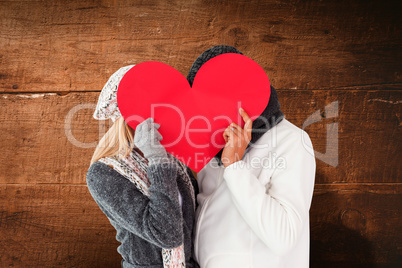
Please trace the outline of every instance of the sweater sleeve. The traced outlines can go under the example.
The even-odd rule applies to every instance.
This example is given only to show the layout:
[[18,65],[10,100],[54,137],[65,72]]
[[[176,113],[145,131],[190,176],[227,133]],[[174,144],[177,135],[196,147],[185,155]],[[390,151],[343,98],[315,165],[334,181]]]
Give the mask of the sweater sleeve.
[[150,165],[148,169],[148,177],[151,183],[149,188],[150,196],[148,197],[142,194],[133,183],[113,169],[102,163],[95,162],[90,167],[87,173],[87,184],[90,192],[96,202],[109,219],[127,230],[157,246],[163,248],[174,248],[180,246],[183,242],[182,214],[178,196],[178,191],[176,179],[177,173],[177,166],[171,163]]
[[194,176],[194,175],[191,169],[187,166],[186,169],[186,171],[188,175],[190,178],[194,191],[195,197],[195,201],[197,200],[196,198],[199,193],[199,189],[198,185],[197,180]]
[[303,131],[305,139],[304,144],[308,144],[308,147],[303,146],[299,136],[295,135],[286,141],[288,147],[286,151],[282,156],[285,163],[285,167],[276,167],[271,177],[271,181],[267,188],[247,167],[243,160],[234,163],[226,167],[223,175],[226,182],[231,193],[232,199],[239,212],[253,231],[275,254],[282,255],[291,250],[298,240],[304,224],[308,223],[309,212],[314,186],[316,164],[311,142],[309,136]]

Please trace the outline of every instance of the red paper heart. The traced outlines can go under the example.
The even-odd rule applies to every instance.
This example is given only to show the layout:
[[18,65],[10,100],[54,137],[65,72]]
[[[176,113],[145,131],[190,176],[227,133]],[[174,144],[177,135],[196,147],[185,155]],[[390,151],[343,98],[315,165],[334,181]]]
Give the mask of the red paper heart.
[[161,125],[159,131],[163,137],[161,144],[172,154],[196,172],[202,169],[219,151],[225,144],[222,134],[230,123],[234,122],[243,127],[244,122],[238,112],[239,107],[243,108],[253,120],[263,112],[268,103],[270,95],[270,86],[268,78],[263,68],[251,59],[241,54],[227,53],[215,57],[206,62],[198,71],[191,88],[185,77],[178,71],[169,65],[155,61],[142,62],[132,67],[124,76],[119,85],[117,93],[117,101],[120,112],[127,123],[134,129],[140,122],[152,116],[155,122]]

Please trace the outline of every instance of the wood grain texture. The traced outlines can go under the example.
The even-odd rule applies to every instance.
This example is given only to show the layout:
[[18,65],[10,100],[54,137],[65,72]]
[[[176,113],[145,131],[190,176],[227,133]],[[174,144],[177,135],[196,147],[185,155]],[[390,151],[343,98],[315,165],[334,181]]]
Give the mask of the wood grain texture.
[[[93,200],[85,185],[4,185],[0,186],[0,262],[2,267],[120,267],[120,256],[117,252],[118,243],[115,239],[115,230]],[[400,235],[400,230],[395,232],[394,227],[399,225],[399,207],[394,205],[401,202],[401,189],[388,184],[338,185],[316,185],[311,210],[311,263],[313,267],[354,267],[358,264],[397,264],[400,253],[400,239],[396,239],[395,235]]]
[[0,92],[94,91],[100,89],[103,80],[119,67],[149,60],[161,61],[174,67],[182,73],[186,73],[197,56],[211,46],[220,44],[233,45],[260,64],[267,72],[273,83],[280,89],[362,88],[382,87],[387,88],[400,87],[401,83],[401,30],[401,1],[321,1],[317,0],[301,1],[189,1],[185,0],[175,1],[124,1],[108,0],[76,1],[0,1],[1,30],[0,37]]
[[96,143],[110,126],[110,122],[96,121],[91,117],[100,91],[111,74],[123,66],[149,60],[156,60],[169,64],[185,75],[198,55],[211,46],[222,44],[234,46],[261,65],[276,88],[286,118],[299,127],[303,127],[311,137],[316,154],[317,167],[315,191],[310,215],[311,237],[311,267],[401,267],[401,167],[402,152],[401,127],[402,85],[401,77],[402,2],[395,0],[325,0],[267,0],[221,1],[201,0],[149,1],[107,0],[66,1],[60,0],[1,0],[0,6],[0,146],[3,150],[0,159],[0,267],[120,267],[120,257],[116,250],[115,231],[91,197],[85,185],[85,176]]
[[116,231],[92,198],[86,186],[82,185],[59,185],[0,185],[0,267],[119,267],[121,257],[116,250],[119,243],[115,239]]
[[402,202],[401,188],[399,184],[338,184],[334,185],[316,185],[310,213],[310,230],[311,238],[310,247],[312,267],[399,267],[401,263],[401,239],[400,206]]
[[[401,91],[397,91],[323,90],[279,90],[278,94],[284,113],[289,121],[302,128],[309,118],[318,117],[318,121],[305,127],[311,138],[316,152],[317,172],[316,183],[350,182],[398,182],[402,175],[400,160],[402,156],[401,135],[401,114],[402,108]],[[85,175],[96,143],[110,126],[107,122],[94,120],[92,116],[99,93],[92,92],[88,93],[72,93],[61,96],[55,93],[47,94],[4,94],[0,96],[1,132],[6,133],[0,141],[0,145],[5,152],[0,158],[3,167],[0,176],[0,183],[85,183]],[[335,137],[327,134],[327,130],[338,133],[338,145],[334,145]],[[339,108],[324,110],[330,105],[337,101]],[[337,131],[329,124],[337,124]],[[327,159],[337,160],[337,165]],[[326,158],[318,154],[327,154]],[[70,125],[66,118],[71,118]]]

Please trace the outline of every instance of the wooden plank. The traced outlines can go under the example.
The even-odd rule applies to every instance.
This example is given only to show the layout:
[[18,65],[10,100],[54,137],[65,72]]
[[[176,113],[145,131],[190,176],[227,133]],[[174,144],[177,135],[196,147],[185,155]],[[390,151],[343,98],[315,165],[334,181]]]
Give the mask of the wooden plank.
[[[104,121],[96,121],[92,116],[96,103],[98,94],[94,93],[82,94],[71,94],[60,96],[54,93],[46,94],[12,95],[2,95],[0,100],[1,108],[1,146],[5,147],[6,153],[0,157],[2,163],[1,182],[14,183],[84,183],[85,177],[96,142],[99,138],[98,129],[98,123]],[[79,110],[71,119],[71,125],[65,126],[67,114],[74,109],[89,103],[90,108]],[[90,149],[84,148],[84,143],[89,143]]]
[[38,186],[26,185],[0,185],[0,267],[120,267],[120,256],[117,251],[118,243],[115,238],[116,232],[90,195],[86,185],[42,185]]
[[113,0],[93,1],[20,1],[0,1],[1,32],[0,37],[0,92],[11,92],[96,91],[100,89],[108,77],[121,66],[152,60],[162,61],[174,67],[185,75],[198,55],[213,45],[222,44],[235,46],[257,62],[265,69],[274,85],[279,89],[364,88],[400,88],[401,80],[400,52],[401,40],[401,1],[363,1],[258,1],[254,0],[242,1],[117,1]]
[[[316,183],[353,182],[399,182],[402,174],[400,162],[401,156],[401,91],[378,91],[340,90],[334,91],[316,90],[312,91],[282,90],[278,92],[283,111],[289,121],[300,127],[317,111],[321,120],[310,125],[305,128],[312,140],[315,151],[324,154],[328,152],[329,159],[338,159],[337,166],[320,156],[316,158],[317,166]],[[92,116],[99,93],[93,93],[72,93],[61,96],[54,93],[46,94],[1,94],[0,99],[0,128],[1,134],[0,145],[4,152],[0,157],[1,164],[0,183],[83,183],[96,142],[111,125],[95,120]],[[327,128],[330,123],[338,123],[338,153],[331,137],[327,141]],[[65,126],[67,114],[81,107],[86,109],[78,110],[71,119],[71,125]],[[338,101],[338,109],[329,109],[325,115],[325,107]]]
[[[93,200],[85,185],[0,185],[0,261],[4,267],[120,267],[120,256],[116,250],[119,244],[115,239],[115,230]],[[401,231],[399,217],[401,198],[401,187],[390,184],[381,184],[369,185],[355,184],[341,185],[317,185],[311,208],[311,257],[312,267],[337,267],[349,264],[363,263],[396,264],[400,254]]]
[[[287,119],[299,127],[304,128],[312,140],[317,162],[316,183],[363,182],[400,182],[402,172],[400,162],[402,155],[401,129],[402,91],[371,91],[363,92],[358,90],[328,91],[288,91],[280,90],[278,93],[280,102]],[[318,121],[308,125],[309,120]],[[337,132],[338,138],[334,137]]]
[[316,185],[310,213],[311,239],[310,247],[311,251],[311,267],[400,267],[401,257],[402,228],[400,218],[402,199],[400,184],[339,184],[335,185]]

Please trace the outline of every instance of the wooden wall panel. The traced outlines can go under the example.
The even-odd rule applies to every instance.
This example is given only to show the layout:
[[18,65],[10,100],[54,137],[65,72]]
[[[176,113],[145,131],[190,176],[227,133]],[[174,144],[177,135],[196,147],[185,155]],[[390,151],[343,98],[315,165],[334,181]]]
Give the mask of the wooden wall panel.
[[[327,153],[338,161],[337,166],[323,158],[317,158],[317,183],[352,182],[397,182],[402,175],[400,160],[402,155],[400,119],[402,109],[401,92],[397,91],[323,90],[278,90],[281,105],[287,119],[300,128],[315,112],[319,111],[319,121],[310,125],[305,128],[312,140],[314,149],[320,153]],[[55,93],[45,94],[4,94],[0,95],[1,132],[9,134],[0,139],[0,144],[6,153],[0,156],[3,167],[0,177],[0,183],[85,183],[85,176],[96,142],[110,124],[95,120],[92,116],[99,95],[98,91],[88,93],[73,93],[61,96]],[[338,123],[338,152],[332,143],[333,137],[327,138],[327,124]],[[71,119],[72,124],[65,127],[67,114],[82,107]],[[338,109],[331,108],[325,115],[325,107],[337,101]],[[67,131],[71,128],[72,135]]]
[[121,257],[116,250],[119,243],[115,240],[116,231],[94,201],[85,185],[6,185],[2,184],[0,190],[0,267],[119,267]]
[[[4,185],[0,186],[0,267],[7,267],[120,267],[120,256],[116,250],[119,244],[115,239],[115,230],[93,200],[85,185]],[[355,267],[360,263],[397,264],[400,253],[399,242],[395,238],[393,227],[398,225],[400,208],[396,205],[402,201],[400,188],[387,184],[337,185],[317,185],[311,208],[311,267]]]
[[397,267],[401,260],[400,238],[401,234],[400,223],[400,205],[402,201],[401,189],[399,185],[389,184],[337,184],[333,185],[316,185],[310,213],[311,255],[311,261],[312,267]]
[[103,78],[110,76],[114,70],[124,65],[133,64],[148,60],[158,60],[171,65],[183,73],[187,73],[194,59],[206,49],[217,44],[234,45],[263,66],[276,86],[283,89],[321,89],[324,85],[333,88],[383,86],[400,86],[401,56],[399,52],[401,33],[400,1],[321,1],[317,0],[303,1],[185,1],[117,1],[113,0],[71,1],[0,1],[1,26],[0,43],[0,91],[6,92],[37,91],[97,91],[102,85]]
[[[5,0],[0,2],[0,145],[3,150],[0,159],[0,267],[121,267],[114,230],[92,199],[85,185],[85,176],[95,144],[111,124],[94,120],[92,114],[100,91],[109,76],[121,66],[152,60],[164,61],[186,75],[195,58],[206,49],[219,44],[235,46],[262,66],[277,89],[286,118],[301,128],[309,120],[316,121],[306,127],[316,151],[317,171],[315,191],[311,211],[311,267],[400,267],[402,263],[400,209],[402,204],[400,187],[402,150],[401,145],[401,52],[402,1],[317,0],[275,1],[248,0],[242,1],[179,0],[171,1],[88,0],[84,1],[45,0],[41,1]],[[338,128],[338,147],[327,140],[327,130]],[[74,109],[84,108],[76,113],[66,134],[65,116]]]

